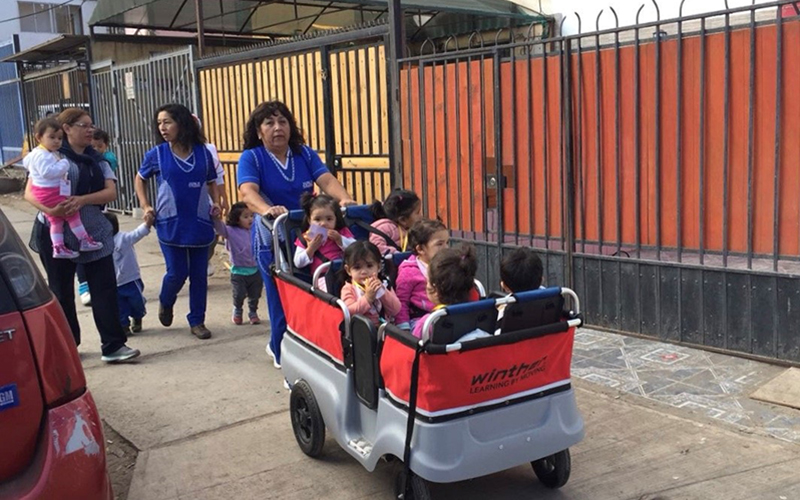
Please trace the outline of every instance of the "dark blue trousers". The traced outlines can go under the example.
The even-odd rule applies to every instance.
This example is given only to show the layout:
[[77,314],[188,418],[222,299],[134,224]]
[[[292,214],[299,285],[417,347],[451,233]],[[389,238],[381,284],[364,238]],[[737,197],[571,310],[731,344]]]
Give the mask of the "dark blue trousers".
[[130,318],[139,319],[143,318],[146,314],[145,299],[143,293],[144,286],[142,280],[136,280],[117,287],[117,293],[120,317],[120,324],[125,328],[130,327]]
[[190,311],[187,317],[190,327],[204,324],[206,311],[208,280],[207,271],[209,246],[197,247],[183,247],[167,245],[162,243],[160,244],[166,263],[166,273],[163,279],[159,300],[164,307],[173,307],[177,299],[178,294],[188,278],[190,282],[189,294],[190,306]]
[[276,355],[276,359],[280,364],[281,344],[286,328],[286,320],[274,278],[270,274],[270,267],[274,261],[274,257],[272,240],[267,238],[261,239],[258,233],[255,229],[256,224],[261,224],[260,220],[256,219],[253,223],[254,229],[252,233],[253,241],[253,252],[265,286],[266,298],[271,330],[270,345],[271,350]]

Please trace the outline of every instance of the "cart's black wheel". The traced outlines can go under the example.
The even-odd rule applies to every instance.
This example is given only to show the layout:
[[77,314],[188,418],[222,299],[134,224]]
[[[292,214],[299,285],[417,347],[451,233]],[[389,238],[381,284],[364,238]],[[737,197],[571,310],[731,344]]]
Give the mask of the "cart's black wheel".
[[566,449],[531,463],[534,472],[541,483],[548,488],[559,488],[565,485],[570,477],[571,469],[571,461],[569,449]]
[[424,480],[412,473],[411,478],[411,493],[410,497],[404,497],[405,475],[405,470],[401,469],[395,477],[395,481],[394,490],[396,499],[409,500],[430,500],[431,498],[428,486]]
[[293,431],[300,449],[307,455],[313,458],[321,454],[325,440],[325,424],[313,392],[307,382],[301,380],[292,387],[290,399],[290,412]]

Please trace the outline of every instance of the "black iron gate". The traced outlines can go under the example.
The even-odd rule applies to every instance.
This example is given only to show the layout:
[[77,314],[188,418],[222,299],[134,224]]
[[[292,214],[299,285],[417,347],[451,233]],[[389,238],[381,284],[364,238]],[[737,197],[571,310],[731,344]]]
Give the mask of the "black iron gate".
[[534,248],[544,259],[547,284],[568,284],[580,293],[589,325],[754,356],[800,362],[800,210],[794,190],[800,181],[800,149],[795,136],[800,127],[800,17],[789,2],[777,2],[602,30],[598,29],[603,15],[616,21],[613,8],[594,19],[597,31],[557,38],[535,30],[501,31],[492,40],[480,35],[425,42],[416,55],[400,61],[403,181],[423,196],[426,214],[441,216],[457,237],[479,248],[482,278],[490,287],[497,287],[499,258],[510,248],[522,245]]
[[226,170],[226,185],[230,199],[237,199],[236,165],[242,150],[244,126],[251,111],[261,102],[274,99],[282,100],[293,112],[309,146],[316,150],[330,169],[359,201],[366,202],[385,197],[391,186],[389,162],[389,116],[387,71],[385,46],[388,33],[386,25],[376,24],[269,44],[248,50],[212,56],[195,62],[205,134],[217,147]]

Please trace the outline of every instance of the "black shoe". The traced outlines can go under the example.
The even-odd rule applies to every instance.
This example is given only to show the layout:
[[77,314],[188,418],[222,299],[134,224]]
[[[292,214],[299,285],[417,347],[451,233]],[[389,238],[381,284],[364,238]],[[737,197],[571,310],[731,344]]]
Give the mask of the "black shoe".
[[132,333],[137,333],[142,331],[142,319],[140,318],[131,318],[131,325],[130,329]]
[[173,319],[173,308],[164,306],[160,303],[159,308],[158,316],[159,320],[163,326],[168,327],[172,325]]
[[195,326],[191,327],[191,333],[199,339],[207,339],[211,338],[212,334],[206,327],[203,323]]

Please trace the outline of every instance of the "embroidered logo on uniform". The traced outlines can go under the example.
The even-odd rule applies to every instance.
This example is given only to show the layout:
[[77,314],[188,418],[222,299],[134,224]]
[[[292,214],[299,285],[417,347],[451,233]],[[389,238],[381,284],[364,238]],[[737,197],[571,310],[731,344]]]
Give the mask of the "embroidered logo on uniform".
[[189,188],[197,188],[201,187],[202,183],[200,182],[189,182],[188,185]]
[[313,186],[313,181],[305,181],[302,186],[305,189],[312,188]]

